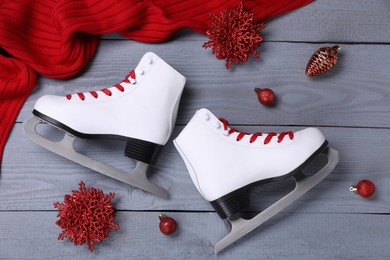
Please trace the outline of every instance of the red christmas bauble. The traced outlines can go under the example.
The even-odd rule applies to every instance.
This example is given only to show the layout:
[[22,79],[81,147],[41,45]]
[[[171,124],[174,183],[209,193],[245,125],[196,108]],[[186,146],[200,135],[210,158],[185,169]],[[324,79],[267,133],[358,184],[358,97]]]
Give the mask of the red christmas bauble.
[[271,106],[275,104],[276,96],[274,92],[271,89],[267,88],[262,89],[258,88],[255,88],[254,92],[258,95],[258,99],[260,103],[266,106]]
[[358,193],[361,197],[368,198],[372,196],[375,192],[375,185],[372,181],[368,180],[365,179],[358,182],[359,183],[355,186],[350,187],[350,191],[353,191]]
[[175,220],[171,217],[167,216],[163,214],[160,214],[159,218],[160,220],[159,227],[161,232],[166,235],[170,235],[174,233],[175,232],[177,228],[177,224]]

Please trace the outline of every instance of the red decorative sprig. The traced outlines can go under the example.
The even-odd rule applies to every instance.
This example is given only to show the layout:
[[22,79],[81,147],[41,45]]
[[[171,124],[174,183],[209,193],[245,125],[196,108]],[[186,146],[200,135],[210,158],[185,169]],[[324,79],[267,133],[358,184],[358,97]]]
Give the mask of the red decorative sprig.
[[64,196],[64,203],[56,202],[53,206],[61,211],[57,215],[60,219],[55,223],[63,230],[57,239],[62,240],[67,237],[76,245],[81,245],[87,243],[88,247],[91,252],[94,250],[94,242],[100,242],[104,238],[108,237],[110,228],[115,230],[119,230],[119,225],[114,223],[115,215],[115,207],[110,203],[116,193],[110,193],[105,196],[101,189],[91,188],[86,189],[83,181],[81,181],[79,191],[75,190],[72,191],[73,194],[68,194]]
[[232,9],[223,10],[219,15],[211,14],[211,22],[209,29],[206,33],[209,39],[209,41],[203,44],[203,48],[212,48],[212,53],[215,54],[217,59],[226,60],[226,68],[229,69],[234,61],[234,63],[246,62],[252,54],[253,58],[258,58],[261,56],[255,51],[259,46],[259,44],[263,39],[258,30],[265,28],[265,24],[258,21],[252,13],[244,11],[242,2]]

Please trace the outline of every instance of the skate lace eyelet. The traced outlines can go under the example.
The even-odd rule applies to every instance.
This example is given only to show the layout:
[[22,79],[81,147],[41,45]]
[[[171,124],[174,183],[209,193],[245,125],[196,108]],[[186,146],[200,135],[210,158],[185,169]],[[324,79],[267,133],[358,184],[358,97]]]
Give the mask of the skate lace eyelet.
[[211,118],[210,117],[209,114],[204,114],[203,117],[204,120],[207,121]]

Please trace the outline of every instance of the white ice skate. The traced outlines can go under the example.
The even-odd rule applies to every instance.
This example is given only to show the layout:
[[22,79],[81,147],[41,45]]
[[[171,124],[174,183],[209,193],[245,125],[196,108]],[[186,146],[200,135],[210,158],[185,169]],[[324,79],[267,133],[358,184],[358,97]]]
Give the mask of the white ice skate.
[[[229,234],[215,245],[215,253],[220,251],[260,225],[297,199],[321,181],[333,170],[338,162],[338,152],[333,149],[327,147],[327,142],[321,132],[315,128],[308,128],[297,132],[269,133],[264,134],[258,133],[251,134],[240,132],[233,128],[229,128],[226,120],[216,118],[208,109],[200,109],[174,141],[176,147],[184,161],[194,184],[205,199],[210,202],[221,218],[229,220],[232,228]],[[284,197],[254,217],[248,220],[240,217],[239,211],[249,204],[249,188],[256,184],[284,179],[292,176],[296,182],[296,188]],[[321,153],[328,155],[328,163],[316,174],[309,176],[304,175],[301,170]]]
[[[46,95],[38,99],[33,110],[34,117],[24,122],[25,133],[35,142],[45,148],[66,158],[113,178],[144,190],[165,197],[169,196],[167,191],[149,181],[145,175],[149,165],[153,160],[159,148],[167,142],[174,128],[180,100],[186,79],[179,73],[154,53],[149,52],[145,54],[135,69],[130,72],[121,83],[102,90],[63,96]],[[135,159],[137,163],[135,169],[129,173],[125,172],[76,152],[73,146],[76,137],[83,138],[118,138],[126,140],[125,156]],[[48,123],[66,132],[64,138],[58,142],[51,141],[37,133],[36,126],[42,122]]]

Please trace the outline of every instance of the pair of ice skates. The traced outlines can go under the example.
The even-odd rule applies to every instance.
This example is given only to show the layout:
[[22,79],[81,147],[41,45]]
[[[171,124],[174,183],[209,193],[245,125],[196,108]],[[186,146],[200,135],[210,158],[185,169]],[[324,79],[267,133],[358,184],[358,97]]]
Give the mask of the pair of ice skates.
[[[63,97],[49,95],[41,97],[35,104],[33,112],[35,116],[24,123],[25,132],[33,141],[51,151],[96,171],[123,182],[163,197],[168,197],[167,191],[147,180],[146,172],[156,155],[159,148],[167,143],[175,125],[180,100],[186,79],[154,53],[146,53],[136,68],[129,73],[122,82],[110,88],[84,93],[79,93]],[[304,194],[328,175],[335,167],[338,161],[338,152],[327,147],[327,141],[318,129],[308,128],[298,132],[268,133],[264,134],[258,133],[250,134],[241,132],[229,127],[226,119],[217,119],[208,109],[199,109],[174,142],[175,146],[183,159],[195,186],[205,199],[210,202],[221,218],[230,220],[232,227],[231,232],[215,245],[215,252],[221,250],[260,225]],[[130,172],[124,172],[75,151],[73,145],[76,137],[83,138],[120,138],[126,140],[125,155],[136,160],[136,167]],[[296,181],[295,189],[277,202],[250,220],[246,220],[240,217],[239,213],[249,202],[248,189],[255,184],[284,179],[292,176]],[[36,132],[36,126],[43,122],[50,124],[64,131],[64,138],[58,142],[51,141]],[[321,153],[328,155],[328,162],[316,175],[306,176],[300,170],[317,157]]]

